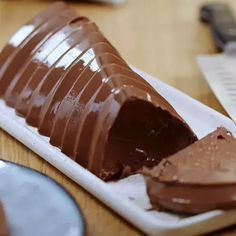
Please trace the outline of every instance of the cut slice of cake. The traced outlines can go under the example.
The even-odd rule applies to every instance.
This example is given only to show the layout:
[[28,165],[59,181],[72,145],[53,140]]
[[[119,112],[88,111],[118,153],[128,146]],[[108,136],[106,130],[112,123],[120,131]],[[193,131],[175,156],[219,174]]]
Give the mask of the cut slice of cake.
[[231,209],[236,207],[236,141],[232,134],[224,128],[218,128],[217,130],[211,133],[202,139],[166,159],[163,159],[159,165],[150,170],[145,170],[144,173],[146,177],[147,189],[151,204],[155,207],[177,212],[190,213],[198,213],[216,209]]

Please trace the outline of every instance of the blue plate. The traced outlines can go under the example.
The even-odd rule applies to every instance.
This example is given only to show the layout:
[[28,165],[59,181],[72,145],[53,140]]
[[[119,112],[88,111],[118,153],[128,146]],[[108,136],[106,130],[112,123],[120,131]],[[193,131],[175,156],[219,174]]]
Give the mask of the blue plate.
[[5,213],[10,230],[11,236],[81,236],[85,234],[85,223],[80,209],[70,194],[60,185],[50,178],[38,172],[20,165],[0,160],[0,199],[4,206]]

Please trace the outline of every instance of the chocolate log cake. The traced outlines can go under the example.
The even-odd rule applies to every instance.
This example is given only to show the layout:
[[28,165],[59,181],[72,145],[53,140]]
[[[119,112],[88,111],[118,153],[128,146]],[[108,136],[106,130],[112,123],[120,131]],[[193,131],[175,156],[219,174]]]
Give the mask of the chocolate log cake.
[[116,50],[100,31],[96,24],[85,17],[79,15],[63,3],[57,3],[52,5],[44,12],[40,14],[19,29],[10,39],[8,43],[2,50],[0,54],[0,95],[7,105],[15,108],[17,113],[25,118],[28,124],[38,128],[40,134],[50,137],[50,143],[58,147],[68,156],[104,180],[114,179],[120,177],[124,168],[128,166],[131,173],[145,166],[154,166],[161,160],[193,143],[197,139],[195,135],[183,119],[179,116],[171,105],[161,96],[141,77],[131,69]]
[[196,142],[168,158],[161,161],[159,165],[150,170],[146,170],[145,172],[147,184],[147,191],[153,207],[162,208],[173,211],[178,212],[194,214],[216,209],[231,209],[236,207],[236,139],[224,128],[218,128],[217,130],[211,133],[202,139]]

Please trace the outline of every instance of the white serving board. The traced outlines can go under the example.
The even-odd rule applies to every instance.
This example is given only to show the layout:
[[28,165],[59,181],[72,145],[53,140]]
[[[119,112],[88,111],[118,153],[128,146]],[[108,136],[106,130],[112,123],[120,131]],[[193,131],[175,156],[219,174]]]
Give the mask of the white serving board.
[[[69,158],[60,152],[60,150],[50,145],[48,141],[49,139],[38,134],[36,129],[31,127],[27,126],[23,118],[18,117],[12,109],[6,106],[4,102],[0,99],[0,127],[17,139],[40,156],[58,169],[116,212],[148,235],[173,235],[178,236],[202,234],[208,232],[236,223],[236,210],[225,212],[226,211],[217,210],[194,216],[185,217],[180,215],[176,215],[165,212],[150,211],[150,206],[145,188],[145,183],[143,177],[139,175],[135,175],[116,182],[105,183]],[[177,111],[188,123],[200,138],[212,131],[219,126],[223,126],[230,130],[236,136],[236,125],[228,118],[171,87],[139,70],[135,68],[134,69],[143,77],[160,93],[174,106]]]

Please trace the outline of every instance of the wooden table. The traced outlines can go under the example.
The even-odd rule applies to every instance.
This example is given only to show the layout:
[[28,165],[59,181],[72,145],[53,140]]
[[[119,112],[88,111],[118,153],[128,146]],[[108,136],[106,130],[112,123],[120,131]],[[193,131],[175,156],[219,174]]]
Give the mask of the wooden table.
[[[200,54],[215,53],[215,48],[208,27],[200,23],[198,19],[198,12],[199,6],[205,1],[174,0],[129,0],[123,6],[117,7],[79,3],[73,3],[72,5],[77,8],[80,13],[90,17],[98,24],[104,33],[117,48],[128,62],[153,75],[158,77],[165,82],[177,88],[218,111],[224,113],[223,109],[219,104],[203,79],[195,60],[196,55]],[[35,154],[0,129],[0,157],[4,159],[16,162],[40,171],[48,175],[63,185],[75,198],[82,208],[87,224],[87,229],[88,235],[130,235],[138,235],[142,234],[118,216],[80,187],[62,174]],[[10,35],[25,22],[39,11],[46,7],[49,2],[43,1],[20,1],[6,0],[0,2],[0,46],[3,46]],[[233,4],[235,0],[227,1]],[[236,3],[234,6],[236,11]]]

